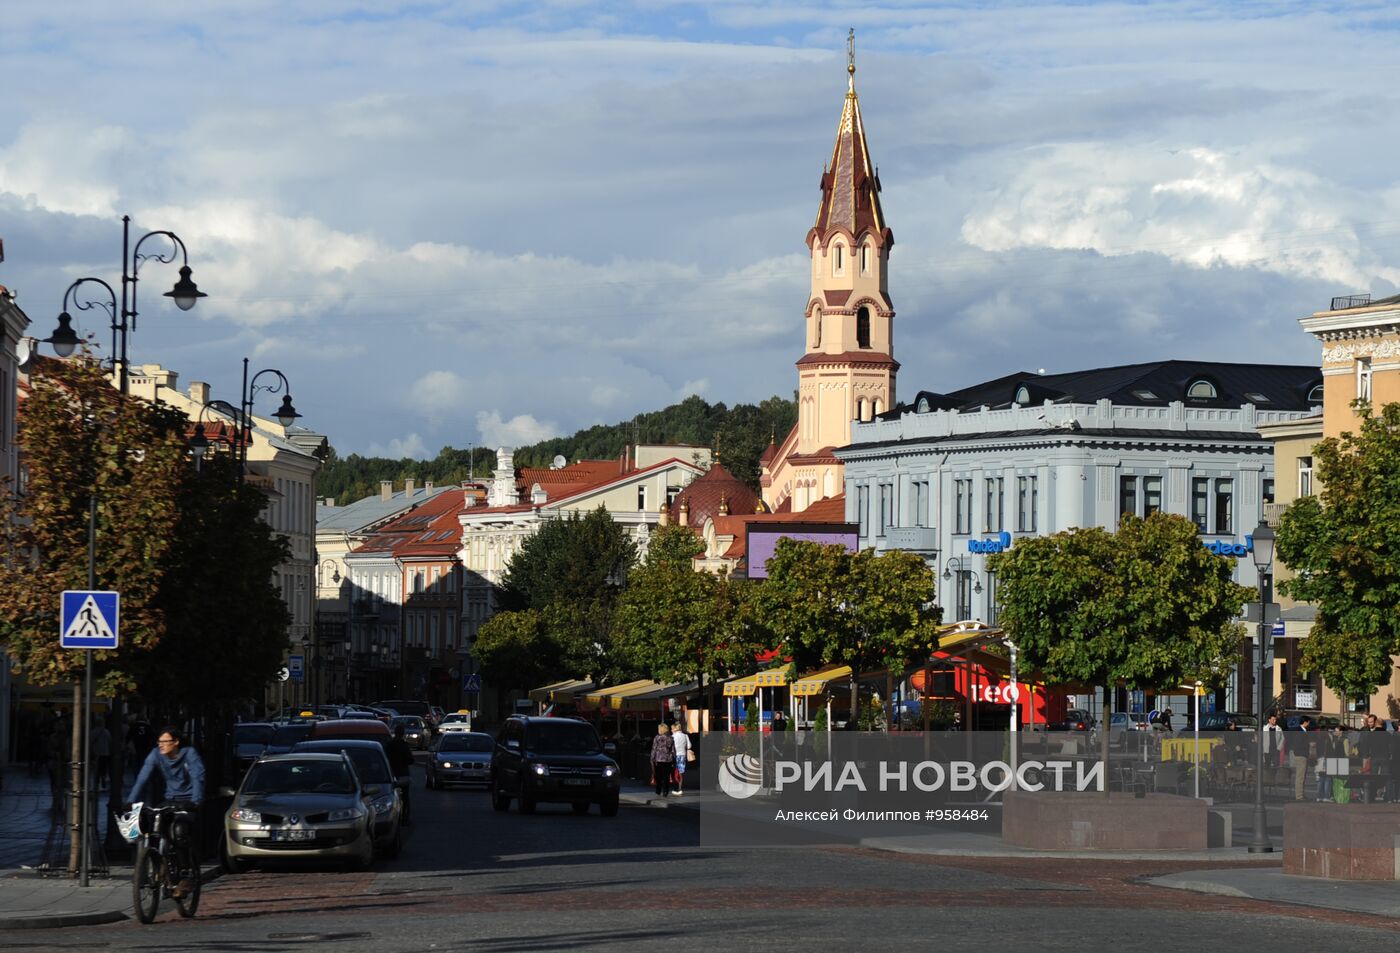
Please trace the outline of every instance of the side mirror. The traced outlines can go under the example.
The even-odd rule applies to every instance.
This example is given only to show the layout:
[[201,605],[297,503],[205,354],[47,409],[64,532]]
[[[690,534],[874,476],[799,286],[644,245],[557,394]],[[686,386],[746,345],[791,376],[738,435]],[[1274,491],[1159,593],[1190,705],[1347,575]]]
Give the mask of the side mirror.
[[520,751],[520,741],[513,739],[505,741],[505,746],[512,751]]
[[602,749],[604,753],[610,756],[615,756],[617,751],[617,745],[612,741],[607,741],[602,744]]

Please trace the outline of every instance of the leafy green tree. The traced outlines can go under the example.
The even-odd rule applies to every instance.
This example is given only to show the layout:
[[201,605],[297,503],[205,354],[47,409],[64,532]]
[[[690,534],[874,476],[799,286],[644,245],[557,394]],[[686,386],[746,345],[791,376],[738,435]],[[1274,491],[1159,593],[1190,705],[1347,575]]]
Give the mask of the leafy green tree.
[[488,619],[480,628],[475,646],[477,656],[480,661],[483,677],[495,684],[529,688],[558,680],[567,673],[560,666],[555,648],[551,644],[540,612],[527,610],[501,612]]
[[613,642],[616,659],[625,672],[668,682],[695,681],[711,687],[723,677],[752,672],[757,654],[771,646],[765,628],[751,624],[754,618],[747,584],[695,570],[692,559],[703,551],[703,544],[691,530],[674,525],[660,529],[650,542],[646,560],[633,571],[618,606]]
[[773,632],[799,665],[815,662],[850,666],[851,721],[859,717],[859,685],[863,674],[883,668],[898,673],[930,649],[941,612],[935,604],[936,590],[933,574],[920,557],[901,551],[878,555],[871,549],[849,554],[843,546],[782,539],[767,565],[769,576],[760,596]]
[[[1068,530],[1050,536],[1018,538],[1013,548],[989,558],[989,570],[998,574],[999,623],[1018,647],[1022,665],[1040,671],[1051,681],[1105,686],[1105,728],[1115,683],[1142,689],[1175,686],[1191,680],[1214,681],[1223,660],[1231,657],[1243,633],[1236,616],[1254,591],[1231,581],[1231,562],[1201,546],[1194,524],[1183,517],[1157,512],[1144,520],[1126,515],[1117,534],[1098,527]],[[1107,762],[1108,731],[1101,731],[1104,758]]]
[[1313,451],[1321,495],[1298,498],[1284,513],[1277,533],[1278,556],[1297,575],[1279,584],[1280,593],[1317,606],[1317,618],[1303,646],[1303,664],[1319,673],[1328,684],[1349,697],[1367,697],[1392,678],[1393,656],[1400,653],[1400,404],[1387,404],[1377,413],[1359,401],[1360,430],[1322,441]]

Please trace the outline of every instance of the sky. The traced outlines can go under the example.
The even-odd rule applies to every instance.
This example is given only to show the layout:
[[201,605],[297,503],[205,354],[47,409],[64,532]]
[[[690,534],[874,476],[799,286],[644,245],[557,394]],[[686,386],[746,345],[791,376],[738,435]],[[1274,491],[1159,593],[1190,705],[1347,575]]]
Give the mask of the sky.
[[[7,108],[0,112],[0,279],[46,338],[74,278],[120,278],[122,215],[141,231],[175,230],[207,299],[185,314],[159,296],[177,279],[173,264],[145,263],[132,362],[160,364],[236,403],[242,359],[285,372],[304,425],[326,434],[339,453],[432,457],[443,447],[519,445],[652,411],[693,394],[729,404],[794,394],[809,282],[805,248],[846,87],[845,31],[856,29],[857,89],[895,243],[889,265],[900,395],[952,390],[1019,370],[1056,372],[1171,358],[1317,365],[1319,347],[1296,323],[1340,294],[1400,292],[1400,7],[1385,3],[1129,3],[715,2],[214,0],[112,4],[106,0],[6,4],[0,59]],[[77,325],[108,347],[105,320],[84,312]],[[265,416],[278,398],[258,395]]]

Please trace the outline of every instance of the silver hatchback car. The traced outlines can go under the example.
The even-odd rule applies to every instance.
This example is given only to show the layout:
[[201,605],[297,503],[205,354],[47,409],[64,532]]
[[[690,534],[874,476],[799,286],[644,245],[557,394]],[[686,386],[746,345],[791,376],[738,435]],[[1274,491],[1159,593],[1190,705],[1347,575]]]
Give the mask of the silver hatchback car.
[[309,752],[271,756],[257,760],[248,771],[225,817],[225,833],[222,853],[225,869],[239,873],[254,861],[274,859],[322,859],[347,861],[358,869],[368,869],[375,855],[373,793],[362,787],[347,755]]

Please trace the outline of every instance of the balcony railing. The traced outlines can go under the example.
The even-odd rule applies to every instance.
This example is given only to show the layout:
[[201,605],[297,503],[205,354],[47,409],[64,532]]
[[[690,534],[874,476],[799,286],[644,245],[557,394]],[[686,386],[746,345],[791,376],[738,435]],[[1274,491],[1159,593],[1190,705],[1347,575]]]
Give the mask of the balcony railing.
[[1371,302],[1371,294],[1360,294],[1362,295],[1339,296],[1331,298],[1331,306],[1330,310],[1334,311],[1345,310],[1369,306]]

